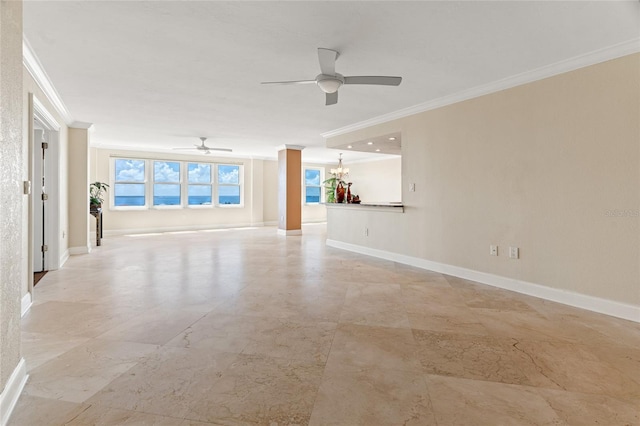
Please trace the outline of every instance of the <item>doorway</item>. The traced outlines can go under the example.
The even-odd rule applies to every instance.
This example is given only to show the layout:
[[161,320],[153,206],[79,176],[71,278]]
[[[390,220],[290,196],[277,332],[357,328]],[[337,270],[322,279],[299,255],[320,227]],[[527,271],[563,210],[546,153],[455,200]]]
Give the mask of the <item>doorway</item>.
[[60,125],[39,100],[31,94],[30,99],[30,139],[29,150],[31,191],[29,206],[30,214],[29,237],[29,262],[33,276],[29,280],[28,293],[32,295],[33,286],[50,270],[58,269],[61,264],[59,247],[61,243],[59,205],[59,135]]
[[46,191],[46,170],[48,143],[47,139],[47,134],[43,125],[37,118],[34,118],[33,127],[33,140],[34,144],[33,149],[33,159],[32,188],[33,224],[33,260],[34,286],[45,271],[47,271],[48,263],[48,242],[46,236],[46,220],[48,216],[48,195]]

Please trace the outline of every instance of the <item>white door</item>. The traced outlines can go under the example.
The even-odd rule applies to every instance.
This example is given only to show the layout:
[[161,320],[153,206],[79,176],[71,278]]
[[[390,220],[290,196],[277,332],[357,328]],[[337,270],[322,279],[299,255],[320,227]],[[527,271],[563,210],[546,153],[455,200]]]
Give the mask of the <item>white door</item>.
[[[45,225],[47,217],[47,196],[45,184],[46,151],[48,146],[46,138],[48,133],[42,129],[34,128],[34,147],[33,152],[34,158],[34,162],[32,182],[33,212],[33,234],[34,238],[33,249],[33,272],[41,272],[47,270],[47,246]],[[37,119],[34,124],[38,126]]]

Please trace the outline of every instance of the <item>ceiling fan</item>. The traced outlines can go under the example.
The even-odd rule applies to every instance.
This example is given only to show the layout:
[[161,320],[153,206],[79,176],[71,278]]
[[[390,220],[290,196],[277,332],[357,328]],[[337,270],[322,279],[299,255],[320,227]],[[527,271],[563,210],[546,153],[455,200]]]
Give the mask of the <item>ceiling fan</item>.
[[220,148],[216,148],[210,147],[205,144],[205,141],[208,139],[205,137],[200,137],[199,139],[201,140],[201,144],[199,144],[195,143],[193,148],[189,147],[190,148],[172,148],[175,150],[195,150],[202,151],[206,154],[210,154],[212,150],[213,151],[217,151],[232,152],[232,149]]
[[397,86],[402,82],[402,77],[378,76],[344,76],[335,71],[335,63],[340,54],[334,50],[323,48],[318,48],[318,54],[321,72],[314,80],[285,81],[271,82],[263,82],[260,84],[309,84],[314,83],[318,85],[322,91],[326,93],[326,105],[332,105],[337,103],[338,99],[338,89],[344,84],[358,84],[381,85]]

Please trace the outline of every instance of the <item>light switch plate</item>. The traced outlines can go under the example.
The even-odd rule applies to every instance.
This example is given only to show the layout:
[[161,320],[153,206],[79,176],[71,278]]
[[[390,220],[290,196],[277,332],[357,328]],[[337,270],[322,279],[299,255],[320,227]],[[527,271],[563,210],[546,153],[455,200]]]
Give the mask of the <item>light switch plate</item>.
[[509,247],[509,258],[514,259],[518,259],[519,257],[519,248],[517,247]]

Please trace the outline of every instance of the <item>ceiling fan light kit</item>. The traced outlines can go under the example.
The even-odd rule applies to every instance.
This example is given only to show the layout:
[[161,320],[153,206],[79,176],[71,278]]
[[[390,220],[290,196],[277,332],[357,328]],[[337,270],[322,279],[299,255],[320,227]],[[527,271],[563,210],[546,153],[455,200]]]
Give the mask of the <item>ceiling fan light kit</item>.
[[342,85],[349,84],[356,84],[379,85],[397,86],[402,82],[402,77],[378,76],[350,76],[346,77],[340,74],[335,71],[335,62],[340,55],[337,51],[330,49],[322,48],[318,48],[318,56],[321,70],[321,74],[317,75],[314,80],[283,81],[273,82],[264,82],[261,84],[276,84],[283,85],[316,83],[317,86],[325,93],[326,101],[325,105],[332,105],[337,103],[338,99],[338,90]]
[[336,73],[336,76],[321,74],[316,77],[316,83],[324,93],[333,93],[337,92],[340,87],[344,84],[344,77],[341,75]]

